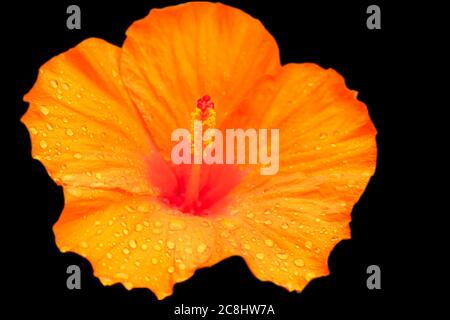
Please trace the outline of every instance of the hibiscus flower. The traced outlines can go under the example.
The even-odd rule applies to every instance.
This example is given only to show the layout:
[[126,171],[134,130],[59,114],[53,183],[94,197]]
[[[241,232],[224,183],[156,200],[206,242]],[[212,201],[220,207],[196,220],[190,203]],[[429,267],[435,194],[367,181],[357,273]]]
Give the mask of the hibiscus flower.
[[[290,290],[301,291],[311,279],[328,274],[327,257],[337,242],[350,236],[349,223],[351,211],[374,172],[376,159],[376,132],[364,104],[356,99],[357,93],[347,88],[343,78],[336,72],[310,63],[281,65],[276,42],[259,21],[239,10],[222,4],[194,2],[151,11],[147,17],[132,24],[122,49],[96,38],[88,39],[68,51],[53,58],[40,68],[37,81],[24,99],[31,105],[23,120],[31,133],[33,157],[43,162],[52,178],[64,188],[65,206],[53,229],[59,250],[76,252],[89,260],[97,277],[106,285],[121,282],[128,288],[147,287],[161,299],[171,294],[175,283],[186,280],[199,268],[211,266],[232,255],[242,256],[255,276],[264,281],[271,281]],[[213,125],[217,128],[278,128],[280,133],[279,170],[276,175],[262,176],[257,165],[174,165],[170,160],[172,146],[171,133],[178,128],[189,128],[199,108],[212,109],[215,102]]]

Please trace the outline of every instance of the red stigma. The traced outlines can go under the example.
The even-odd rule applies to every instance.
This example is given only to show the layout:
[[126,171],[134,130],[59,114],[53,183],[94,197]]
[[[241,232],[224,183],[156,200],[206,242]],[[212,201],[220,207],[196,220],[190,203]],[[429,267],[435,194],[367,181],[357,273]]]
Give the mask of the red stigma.
[[204,95],[204,96],[198,99],[197,102],[197,108],[199,108],[202,112],[202,114],[206,112],[209,109],[214,109],[215,106],[213,102],[209,100],[211,100],[211,99],[209,95]]

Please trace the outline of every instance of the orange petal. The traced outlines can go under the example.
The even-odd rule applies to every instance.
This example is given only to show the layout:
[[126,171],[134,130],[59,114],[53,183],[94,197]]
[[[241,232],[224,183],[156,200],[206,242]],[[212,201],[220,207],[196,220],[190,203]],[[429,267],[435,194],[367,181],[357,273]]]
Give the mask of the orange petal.
[[[88,258],[92,265],[96,276],[106,285],[121,282],[129,289],[137,287],[145,287],[151,289],[160,300],[171,294],[175,283],[182,281],[192,276],[196,269],[214,264],[230,255],[215,245],[215,231],[213,223],[207,218],[183,214],[164,205],[154,198],[107,190],[77,187],[68,187],[69,200],[60,219],[54,226],[56,241],[62,251],[74,251]],[[78,193],[83,196],[71,196]]]
[[328,274],[327,260],[330,252],[337,242],[350,236],[349,224],[351,210],[361,195],[374,171],[377,151],[375,138],[376,132],[364,104],[356,99],[356,93],[346,88],[343,78],[332,70],[324,70],[313,64],[287,65],[279,76],[265,82],[249,101],[258,102],[254,108],[265,110],[262,117],[256,118],[262,128],[280,128],[280,168],[278,174],[271,176],[261,176],[258,170],[253,170],[231,194],[235,203],[229,210],[237,212],[230,223],[239,226],[231,235],[239,245],[250,268],[259,279],[272,281],[291,290],[302,290],[310,279]]
[[190,112],[194,110],[197,99],[208,93],[216,104],[219,123],[236,107],[257,81],[266,74],[275,74],[280,70],[279,54],[277,44],[260,22],[240,10],[221,4],[202,2],[193,2],[161,9],[153,9],[146,18],[136,22],[128,29],[121,59],[121,74],[134,102],[141,111],[157,146],[168,156],[171,145],[170,134],[175,128],[190,128]]
[[118,74],[120,49],[100,39],[87,39],[74,48],[53,58],[41,67],[37,81],[31,90],[24,99],[31,104],[23,119],[31,134],[33,156],[43,162],[52,178],[58,183],[64,185],[81,186],[97,188],[119,188],[132,192],[150,192],[150,187],[147,182],[146,161],[151,152],[149,138]]

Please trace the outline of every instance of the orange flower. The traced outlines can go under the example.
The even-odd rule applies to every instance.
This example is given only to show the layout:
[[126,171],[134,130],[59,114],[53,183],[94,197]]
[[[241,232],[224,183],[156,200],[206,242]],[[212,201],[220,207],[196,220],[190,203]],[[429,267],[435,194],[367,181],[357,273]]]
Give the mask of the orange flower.
[[[151,11],[149,15],[130,26],[122,49],[99,39],[88,39],[66,52],[53,58],[41,67],[37,81],[25,99],[31,105],[23,119],[30,131],[33,144],[32,155],[43,162],[52,178],[64,187],[65,207],[54,229],[57,244],[61,251],[74,251],[88,258],[103,284],[122,282],[127,288],[148,287],[161,299],[171,294],[174,284],[190,277],[198,268],[210,266],[232,255],[241,255],[258,279],[271,281],[288,289],[300,291],[312,278],[328,274],[327,256],[339,240],[349,237],[350,212],[374,172],[376,156],[375,130],[364,104],[356,99],[356,92],[347,89],[343,78],[333,70],[325,70],[314,64],[290,64],[281,66],[276,42],[259,21],[236,9],[222,4],[195,2]],[[176,166],[170,163],[171,133],[175,128],[189,128],[197,100],[206,94],[216,103],[216,128],[280,128],[280,170],[275,176],[262,176],[256,166],[248,166],[245,170],[229,165]]]

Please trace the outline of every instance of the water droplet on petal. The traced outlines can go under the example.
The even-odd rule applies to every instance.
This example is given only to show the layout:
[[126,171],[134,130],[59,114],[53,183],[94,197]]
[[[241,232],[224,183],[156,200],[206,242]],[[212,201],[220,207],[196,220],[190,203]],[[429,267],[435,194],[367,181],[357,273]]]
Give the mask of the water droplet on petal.
[[129,241],[129,246],[134,249],[135,247],[136,249],[137,245],[136,241],[132,239],[132,240]]
[[32,127],[29,128],[31,134],[36,135],[38,134],[38,130],[36,128]]
[[72,130],[71,129],[67,129],[66,132],[67,135],[69,136],[73,136],[74,134]]
[[79,153],[76,153],[72,156],[76,159],[81,159],[82,157],[83,156]]
[[170,266],[168,269],[168,273],[172,274],[173,272],[174,274],[175,268],[172,266]]
[[321,133],[319,137],[322,141],[323,140],[327,138],[328,137],[327,133]]
[[270,239],[266,239],[265,242],[265,244],[269,247],[273,247],[273,241]]
[[162,222],[157,220],[157,221],[154,222],[154,225],[157,227],[161,227],[162,226]]
[[286,254],[278,253],[277,256],[279,259],[284,260],[288,259],[288,255]]
[[197,252],[200,253],[206,252],[205,251],[207,247],[206,244],[202,244],[204,243],[200,244],[197,248]]
[[174,249],[175,245],[174,242],[170,241],[167,242],[167,247],[170,249]]
[[41,106],[40,109],[41,113],[46,116],[49,114],[49,109],[47,107],[43,106]]
[[53,79],[49,81],[51,87],[55,89],[58,87],[58,82],[55,80]]
[[309,249],[313,248],[312,247],[312,242],[310,241],[306,241],[305,243],[305,247]]
[[125,254],[128,255],[130,252],[131,251],[127,248],[125,248],[121,251]]
[[186,226],[184,222],[182,221],[171,221],[169,224],[169,229],[173,231],[179,231],[185,229]]
[[294,264],[298,267],[302,267],[304,266],[304,262],[303,259],[299,259],[301,258],[297,259],[294,261]]
[[135,229],[138,233],[139,232],[143,230],[143,226],[141,224],[137,224],[135,227]]
[[311,272],[308,272],[305,276],[305,278],[307,281],[311,281],[314,277],[315,279],[315,274]]
[[108,259],[112,259],[112,255],[109,251],[106,255],[107,260]]
[[158,259],[154,258],[151,259],[152,264],[156,264],[155,265],[158,263]]
[[264,258],[264,254],[262,253],[257,253],[256,256],[259,260],[263,260]]
[[141,247],[142,250],[146,251],[148,248],[147,244],[142,244]]
[[61,87],[65,90],[69,90],[70,88],[69,84],[68,84],[64,82],[61,84]]
[[39,144],[42,149],[48,148],[47,147],[48,145],[46,141],[45,140],[41,140]]
[[116,273],[116,278],[125,280],[128,279],[128,274],[124,273]]
[[88,246],[87,242],[84,241],[80,243],[80,246],[83,248],[87,248]]

